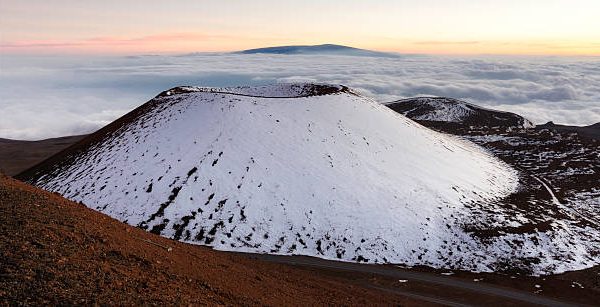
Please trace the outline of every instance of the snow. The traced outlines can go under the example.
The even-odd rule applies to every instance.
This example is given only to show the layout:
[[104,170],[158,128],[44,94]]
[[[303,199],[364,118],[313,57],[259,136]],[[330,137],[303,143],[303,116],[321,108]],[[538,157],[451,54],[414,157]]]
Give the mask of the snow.
[[412,119],[421,120],[449,122],[461,122],[469,116],[475,113],[473,109],[466,103],[461,102],[457,100],[451,100],[453,101],[427,98],[427,97],[417,98],[422,103],[429,105],[434,109],[429,112],[415,117]]
[[573,287],[577,286],[577,287],[582,289],[585,287],[578,282],[574,281],[572,281],[572,283],[571,287]]
[[[493,153],[501,157],[516,157],[516,166],[526,170],[539,185],[539,189],[550,196],[549,202],[545,202],[538,199],[531,199],[529,203],[536,206],[543,206],[543,214],[536,213],[540,219],[544,214],[558,212],[568,218],[560,218],[561,222],[566,222],[574,242],[578,242],[571,248],[580,249],[576,246],[584,246],[590,251],[586,253],[591,258],[593,263],[598,263],[600,259],[597,255],[600,248],[600,221],[596,217],[600,211],[600,188],[594,186],[588,187],[585,182],[592,182],[598,168],[598,152],[599,148],[592,143],[582,143],[577,134],[561,133],[552,133],[547,130],[529,130],[516,133],[506,134],[468,135],[461,136],[465,139],[490,148]],[[570,253],[566,252],[561,257],[570,258]],[[589,223],[595,228],[581,227]],[[524,225],[528,220],[520,220]],[[492,145],[497,141],[499,146]],[[562,247],[568,249],[572,247]]]
[[[173,90],[154,99],[145,113],[124,125],[62,167],[37,179],[35,184],[85,204],[118,219],[174,239],[196,244],[208,245],[220,250],[262,253],[307,255],[348,261],[426,265],[442,268],[493,271],[499,259],[549,253],[532,269],[536,271],[580,267],[586,264],[585,250],[573,250],[572,262],[557,266],[551,250],[561,248],[544,233],[534,234],[541,244],[531,244],[531,235],[512,235],[507,240],[519,239],[525,241],[520,251],[513,251],[501,237],[486,243],[462,229],[463,222],[476,219],[472,208],[482,204],[492,204],[518,190],[518,172],[471,142],[430,130],[369,99],[335,86],[336,94],[315,95],[311,85],[279,84],[265,87],[215,88],[186,87],[184,94]],[[569,241],[567,233],[562,238]]]

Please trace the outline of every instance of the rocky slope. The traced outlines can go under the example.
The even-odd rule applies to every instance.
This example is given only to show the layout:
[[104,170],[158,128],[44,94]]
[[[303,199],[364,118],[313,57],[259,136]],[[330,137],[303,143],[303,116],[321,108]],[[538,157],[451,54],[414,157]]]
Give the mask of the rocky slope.
[[[595,136],[597,125],[582,127],[563,126],[550,123],[524,129],[522,125],[489,125],[487,121],[478,122],[468,117],[463,121],[460,117],[446,118],[439,117],[437,110],[455,108],[454,101],[435,110],[429,108],[429,101],[421,101],[425,106],[419,107],[419,100],[406,99],[414,104],[408,109],[419,109],[419,113],[409,112],[393,103],[388,106],[426,126],[442,132],[453,134],[480,145],[515,168],[520,170],[523,177],[522,182],[530,182],[521,186],[520,191],[504,202],[520,209],[536,223],[532,230],[538,233],[541,229],[555,227],[560,223],[567,223],[572,231],[579,233],[578,237],[587,237],[586,249],[590,251],[589,257],[595,264],[599,262],[598,249],[600,222],[597,217],[600,212],[600,149],[600,140]],[[520,123],[519,115],[509,115],[505,112],[486,109],[489,115],[493,117],[509,116],[514,119],[512,123]],[[488,229],[484,231],[485,235],[495,237],[503,234],[507,229],[499,228],[494,231]],[[444,98],[437,103],[444,103]],[[472,110],[480,108],[471,106]]]
[[576,133],[580,136],[584,138],[600,139],[600,123],[598,123],[586,126],[573,126],[556,124],[552,122],[547,123],[542,125],[537,125],[536,128],[542,130],[556,131],[560,133],[566,134],[571,133]]

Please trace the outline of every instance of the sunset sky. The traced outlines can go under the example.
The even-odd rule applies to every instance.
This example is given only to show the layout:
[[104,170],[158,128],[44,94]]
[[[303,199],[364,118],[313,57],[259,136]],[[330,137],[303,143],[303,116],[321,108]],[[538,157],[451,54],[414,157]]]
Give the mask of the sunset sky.
[[422,0],[418,1],[398,0],[362,1],[334,0],[326,1],[308,0],[296,1],[258,0],[198,1],[110,0],[96,1],[66,0],[40,1],[0,0],[0,54],[164,54],[211,51],[228,51],[278,45],[334,43],[363,48],[406,53],[480,54],[600,55],[600,0]]

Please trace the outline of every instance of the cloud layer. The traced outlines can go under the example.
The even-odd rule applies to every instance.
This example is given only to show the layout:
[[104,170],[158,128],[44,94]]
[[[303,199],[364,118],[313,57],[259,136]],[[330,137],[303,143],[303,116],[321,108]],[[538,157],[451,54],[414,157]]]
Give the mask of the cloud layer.
[[449,96],[485,106],[519,113],[540,124],[550,120],[558,123],[584,125],[600,122],[600,58],[457,57],[405,56],[398,58],[355,57],[350,56],[201,54],[183,56],[87,57],[32,57],[0,56],[0,138],[35,139],[90,132],[104,125],[170,87],[181,85],[222,86],[263,84],[290,81],[313,81],[346,84],[381,102],[421,95]]

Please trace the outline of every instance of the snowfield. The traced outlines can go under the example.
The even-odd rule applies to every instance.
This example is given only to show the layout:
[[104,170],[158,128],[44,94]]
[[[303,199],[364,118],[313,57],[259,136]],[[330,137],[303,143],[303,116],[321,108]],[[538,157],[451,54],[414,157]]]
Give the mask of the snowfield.
[[[88,142],[29,173],[29,181],[45,189],[56,192],[128,223],[171,238],[195,244],[209,245],[217,249],[261,253],[306,255],[349,261],[418,265],[492,272],[513,259],[535,273],[581,268],[596,261],[565,225],[564,231],[518,235],[514,234],[488,240],[474,236],[463,228],[466,222],[488,228],[488,223],[502,224],[503,220],[479,222],[480,210],[506,213],[506,223],[527,223],[501,205],[502,200],[519,188],[519,173],[472,142],[431,130],[344,87],[306,84],[280,84],[253,88],[218,88],[181,87],[164,92],[130,115],[92,136]],[[521,241],[519,249],[509,243],[515,240]],[[556,261],[566,253],[569,260]]]

